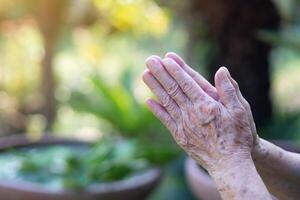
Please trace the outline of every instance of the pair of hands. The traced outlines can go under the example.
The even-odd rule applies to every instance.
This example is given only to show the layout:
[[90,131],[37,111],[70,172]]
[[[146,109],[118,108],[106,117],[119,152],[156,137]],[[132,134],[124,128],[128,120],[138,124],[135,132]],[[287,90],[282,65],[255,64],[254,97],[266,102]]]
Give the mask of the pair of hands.
[[158,100],[149,99],[147,103],[150,109],[169,130],[177,143],[192,157],[197,161],[211,173],[231,166],[243,159],[251,159],[251,151],[258,141],[256,130],[250,107],[248,103],[243,97],[238,87],[238,84],[234,81],[229,72],[225,67],[221,67],[215,74],[215,86],[211,85],[208,81],[186,64],[179,56],[174,53],[168,53],[163,59],[157,56],[151,56],[146,61],[147,68],[143,75],[143,79],[146,84],[156,96]]

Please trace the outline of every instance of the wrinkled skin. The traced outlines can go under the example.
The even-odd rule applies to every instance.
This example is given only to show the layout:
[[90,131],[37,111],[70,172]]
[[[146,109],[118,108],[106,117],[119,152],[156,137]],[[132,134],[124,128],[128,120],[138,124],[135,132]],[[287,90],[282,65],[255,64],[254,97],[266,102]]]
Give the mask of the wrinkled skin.
[[169,53],[163,60],[156,56],[149,57],[146,61],[147,69],[143,75],[143,80],[152,91],[158,97],[158,102],[152,99],[148,100],[147,103],[151,110],[162,122],[170,131],[176,142],[191,156],[210,172],[215,171],[223,167],[228,160],[238,160],[251,157],[251,151],[257,139],[256,131],[251,112],[250,107],[239,91],[237,84],[232,78],[226,68],[222,67],[218,70],[215,76],[215,88],[200,75],[187,66],[181,58],[175,54]]
[[[150,56],[146,62],[148,68],[143,75],[144,81],[157,97],[158,101],[151,99],[147,101],[150,109],[170,131],[177,143],[200,164],[207,169],[214,180],[223,199],[250,200],[254,199],[258,200],[275,199],[299,199],[300,191],[299,187],[300,155],[284,150],[269,142],[258,137],[250,106],[241,93],[237,83],[231,76],[227,69],[223,67],[216,72],[215,79],[215,86],[211,85],[208,81],[190,67],[177,55],[173,53],[168,53],[163,60],[157,56]],[[270,191],[276,197],[270,195]]]
[[257,149],[264,149],[257,135],[255,126],[249,104],[242,96],[237,84],[230,75],[228,71],[225,67],[221,67],[215,74],[215,86],[212,85],[204,78],[187,65],[179,56],[173,53],[168,53],[164,59],[157,56],[151,56],[146,61],[147,69],[143,75],[143,79],[146,84],[156,96],[158,100],[149,99],[147,103],[150,109],[170,131],[176,142],[192,157],[207,170],[214,180],[220,193],[222,198],[228,200],[240,200],[238,199],[250,200],[254,199],[263,200],[271,199],[270,194],[258,173],[253,162],[251,153],[262,157],[264,161],[264,154],[259,152],[266,152]]

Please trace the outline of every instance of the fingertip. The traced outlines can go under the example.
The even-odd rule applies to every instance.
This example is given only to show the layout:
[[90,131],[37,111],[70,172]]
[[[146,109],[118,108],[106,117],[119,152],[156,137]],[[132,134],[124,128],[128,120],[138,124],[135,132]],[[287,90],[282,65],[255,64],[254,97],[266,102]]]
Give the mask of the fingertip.
[[216,84],[222,82],[220,81],[225,81],[227,78],[228,77],[227,74],[228,69],[226,67],[222,66],[217,70],[217,71],[215,75],[215,82]]
[[222,97],[228,88],[235,88],[227,74],[227,70],[228,71],[226,67],[220,67],[216,73],[215,76],[215,86],[220,97]]
[[228,70],[227,67],[223,66],[221,66],[218,71],[221,71],[219,72],[226,74],[230,72]]
[[157,63],[156,56],[154,55],[150,55],[152,56],[147,57],[145,60],[146,65],[149,66],[150,66]]
[[227,78],[232,78],[231,74],[228,69],[229,68],[227,68],[223,66],[220,68],[223,68],[221,69],[225,71],[227,76],[229,77]]
[[146,103],[150,108],[150,106],[152,103],[152,99],[148,99],[147,98]]
[[172,52],[167,52],[165,55],[165,57],[174,58],[178,57],[178,55],[176,53]]
[[150,98],[146,100],[146,104],[152,112],[153,110],[154,112],[156,104],[155,100],[154,100]]
[[143,74],[146,74],[150,72],[149,69],[146,68],[143,72]]
[[229,72],[227,68],[228,67],[223,66],[219,67],[219,68],[216,73],[220,73],[227,74]]
[[185,61],[177,54],[173,52],[169,52],[167,53],[166,53],[165,57],[167,58],[171,58],[172,59],[176,62],[181,66],[183,67],[185,65]]
[[153,59],[155,59],[160,63],[162,64],[162,58],[160,56],[154,55],[153,54]]
[[142,79],[144,80],[145,83],[145,81],[150,74],[150,71],[147,69],[145,69],[142,75]]
[[152,57],[150,56],[146,58],[145,61],[146,66],[150,65],[152,61]]
[[216,72],[215,77],[215,84],[216,88],[221,100],[224,105],[229,107],[232,108],[237,105],[239,105],[239,99],[238,101],[237,91],[238,87],[235,87],[235,86],[228,74],[228,69],[225,67],[220,67],[218,71]]
[[216,72],[214,76],[215,86],[218,87],[220,80],[219,82],[220,78],[220,67]]

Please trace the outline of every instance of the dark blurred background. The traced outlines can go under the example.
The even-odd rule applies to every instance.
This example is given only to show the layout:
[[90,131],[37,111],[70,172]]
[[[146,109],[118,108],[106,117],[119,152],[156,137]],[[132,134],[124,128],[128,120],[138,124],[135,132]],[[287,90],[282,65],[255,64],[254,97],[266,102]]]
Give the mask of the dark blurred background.
[[[131,125],[133,117],[125,120],[134,107],[132,103],[143,104],[144,100],[151,95],[141,81],[145,58],[153,53],[162,56],[169,51],[174,51],[183,56],[189,64],[210,80],[213,80],[213,76],[218,67],[225,65],[232,73],[233,77],[237,80],[244,95],[251,105],[260,136],[269,139],[287,139],[300,142],[300,95],[298,91],[300,86],[300,0],[253,0],[249,1],[235,0],[189,0],[185,1],[175,0],[171,1],[163,0],[0,0],[0,135],[25,134],[31,138],[41,138],[46,132],[59,136],[72,137],[88,140],[93,140],[109,132],[122,132],[128,135],[133,131],[143,131],[143,120]],[[185,187],[182,180],[171,176],[163,191],[171,193]],[[114,102],[118,109],[107,110],[105,101],[101,104],[92,101],[100,93],[106,95],[107,102]],[[175,172],[180,164],[175,163],[171,167]],[[161,127],[152,127],[150,131],[160,131]],[[101,83],[95,83],[95,78],[101,79]],[[182,195],[187,195],[188,191],[182,190]],[[141,118],[145,115],[136,115]]]

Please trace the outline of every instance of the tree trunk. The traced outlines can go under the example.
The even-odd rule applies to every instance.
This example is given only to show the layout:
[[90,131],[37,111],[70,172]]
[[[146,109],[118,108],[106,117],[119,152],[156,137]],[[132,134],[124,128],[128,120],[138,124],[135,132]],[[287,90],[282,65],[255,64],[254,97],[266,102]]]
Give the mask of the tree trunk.
[[197,51],[195,48],[203,39],[203,34],[213,44],[213,55],[208,65],[208,70],[211,81],[215,72],[220,66],[226,66],[237,81],[244,96],[251,104],[253,113],[257,126],[260,127],[270,120],[272,113],[272,106],[269,94],[270,92],[269,54],[271,49],[270,45],[260,40],[257,36],[258,30],[275,30],[279,27],[280,21],[279,15],[271,0],[253,0],[249,1],[239,0],[190,0],[188,12],[189,17],[190,46],[189,48],[192,54],[197,57]]
[[44,47],[45,53],[42,61],[41,76],[41,87],[43,98],[43,108],[42,112],[45,117],[47,121],[46,130],[49,130],[55,118],[56,110],[54,92],[55,94],[55,84],[52,64],[56,43],[57,38],[60,28],[61,24],[66,1],[64,0],[39,0],[37,8],[37,14],[36,14],[39,27],[43,37]]

